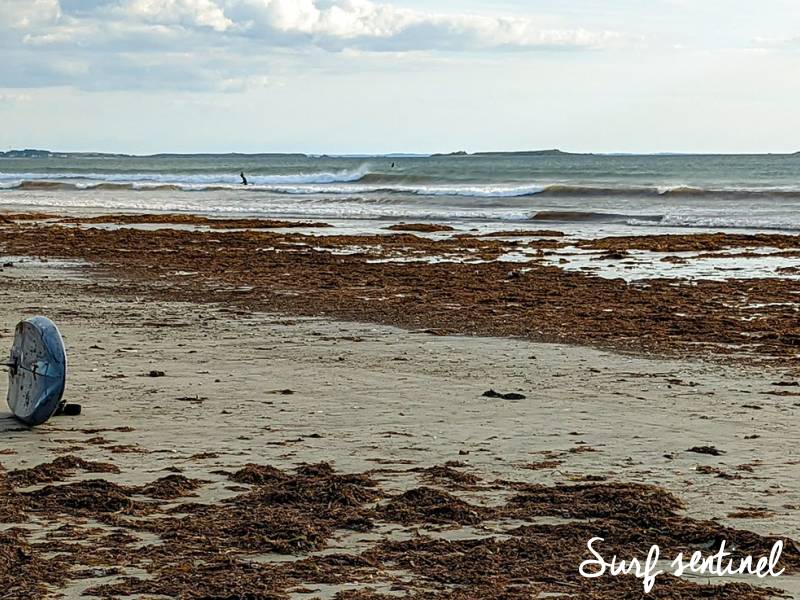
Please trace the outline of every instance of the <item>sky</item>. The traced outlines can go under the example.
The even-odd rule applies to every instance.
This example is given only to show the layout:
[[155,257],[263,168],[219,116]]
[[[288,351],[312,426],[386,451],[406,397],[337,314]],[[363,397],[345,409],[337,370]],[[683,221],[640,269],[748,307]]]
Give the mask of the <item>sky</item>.
[[139,153],[174,152],[275,152],[348,153],[431,152],[559,148],[579,152],[796,152],[800,143],[800,1],[790,0],[379,0],[0,0],[0,149],[30,147],[60,150]]

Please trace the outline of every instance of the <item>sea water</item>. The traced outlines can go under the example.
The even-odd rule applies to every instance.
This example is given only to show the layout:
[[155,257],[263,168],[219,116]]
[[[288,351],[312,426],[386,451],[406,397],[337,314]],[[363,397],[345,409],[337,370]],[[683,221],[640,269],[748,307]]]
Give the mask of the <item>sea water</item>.
[[[43,159],[0,158],[0,205],[7,209],[32,208],[62,212],[170,211],[217,215],[344,221],[355,227],[390,221],[437,221],[478,229],[555,228],[582,235],[659,233],[686,230],[800,232],[800,155],[579,155],[552,153],[413,156],[200,155],[168,155],[144,156],[65,154]],[[244,171],[250,185],[244,186],[238,173]]]

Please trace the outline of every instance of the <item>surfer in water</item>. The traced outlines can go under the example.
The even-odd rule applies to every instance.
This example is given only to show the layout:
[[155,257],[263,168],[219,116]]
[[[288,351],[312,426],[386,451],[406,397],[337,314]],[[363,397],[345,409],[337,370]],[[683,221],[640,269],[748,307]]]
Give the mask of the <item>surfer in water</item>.
[[241,173],[240,171],[240,176],[242,180],[242,184],[246,186],[248,185],[248,183],[247,179],[242,171]]

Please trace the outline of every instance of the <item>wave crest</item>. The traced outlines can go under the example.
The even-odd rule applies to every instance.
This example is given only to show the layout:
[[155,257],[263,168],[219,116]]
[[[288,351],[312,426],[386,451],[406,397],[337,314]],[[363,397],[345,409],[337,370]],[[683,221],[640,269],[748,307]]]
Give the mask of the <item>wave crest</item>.
[[250,185],[243,187],[236,173],[167,173],[147,172],[125,173],[0,173],[0,190],[79,190],[218,191],[229,190],[297,195],[403,194],[433,197],[447,196],[481,198],[521,198],[532,196],[578,199],[587,198],[645,198],[724,199],[728,200],[770,198],[800,200],[800,186],[766,187],[702,187],[688,184],[666,185],[653,185],[511,182],[468,182],[399,170],[390,172],[373,170],[365,163],[354,169],[262,175],[254,174],[247,175]]

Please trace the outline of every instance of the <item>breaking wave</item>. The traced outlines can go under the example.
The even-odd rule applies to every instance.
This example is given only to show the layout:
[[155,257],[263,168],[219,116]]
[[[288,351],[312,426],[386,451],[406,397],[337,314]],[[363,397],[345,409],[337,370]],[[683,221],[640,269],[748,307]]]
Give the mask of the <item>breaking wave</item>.
[[686,214],[640,215],[585,211],[540,211],[529,216],[532,222],[545,222],[565,224],[620,224],[632,227],[638,227],[722,229],[771,230],[782,231],[800,231],[800,224],[788,218],[777,215],[763,216],[739,214],[735,215],[708,215]]
[[421,176],[405,173],[388,173],[372,172],[366,164],[356,169],[325,172],[300,173],[273,175],[248,175],[250,186],[242,186],[238,176],[227,174],[111,173],[0,173],[0,190],[78,190],[183,191],[187,192],[208,191],[226,191],[267,192],[275,194],[304,195],[318,194],[345,195],[378,193],[429,196],[454,196],[480,198],[521,198],[529,196],[579,198],[635,198],[738,199],[769,198],[800,199],[800,187],[732,187],[706,188],[687,185],[666,186],[590,185],[555,183],[476,183],[450,182],[430,176]]
[[[663,216],[657,223],[658,227],[673,228],[729,229],[792,231],[790,232],[800,231],[800,224],[796,221],[776,215],[772,216],[737,215],[733,216],[711,215],[685,215],[675,214]],[[642,220],[640,216],[624,222],[630,226],[653,226],[654,222]]]
[[600,212],[574,211],[539,211],[531,216],[531,221],[546,222],[553,222],[566,223],[573,222],[577,223],[584,222],[607,223],[625,223],[631,221],[635,221],[649,224],[651,226],[655,223],[661,223],[664,217],[663,215],[631,215]]
[[[240,178],[236,175],[225,173],[183,174],[150,172],[140,173],[86,173],[69,172],[65,173],[0,173],[0,186],[8,188],[18,187],[39,182],[73,182],[66,184],[78,189],[93,187],[99,185],[119,183],[127,185],[139,183],[146,183],[153,187],[163,184],[193,187],[240,184]],[[248,176],[249,181],[256,185],[325,184],[341,182],[355,182],[364,178],[369,172],[367,164],[356,169],[325,172],[301,173],[273,175],[256,175]]]

